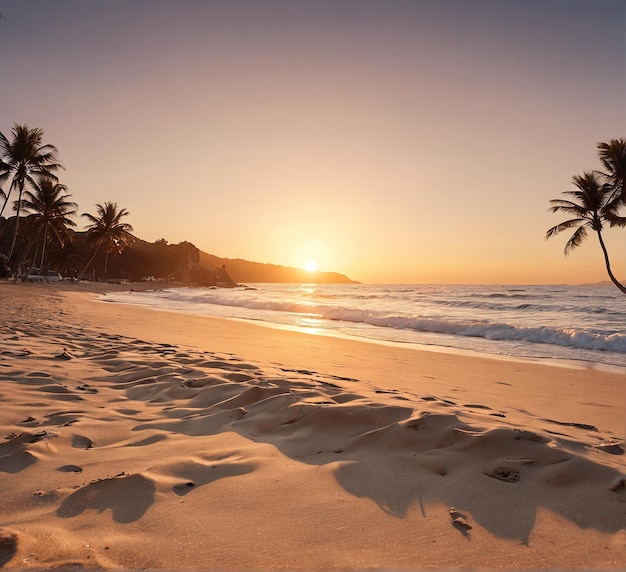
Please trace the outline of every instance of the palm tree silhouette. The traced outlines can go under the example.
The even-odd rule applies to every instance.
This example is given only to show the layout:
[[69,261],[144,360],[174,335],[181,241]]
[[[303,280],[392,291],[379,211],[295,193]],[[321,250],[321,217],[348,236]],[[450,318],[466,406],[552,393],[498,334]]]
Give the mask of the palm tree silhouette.
[[12,129],[10,139],[0,132],[0,182],[4,182],[13,175],[9,189],[5,194],[4,203],[0,212],[1,217],[14,189],[18,192],[16,218],[11,245],[7,257],[10,262],[14,250],[18,231],[22,200],[22,195],[27,185],[34,189],[38,188],[37,178],[48,178],[56,182],[57,178],[53,173],[63,166],[57,160],[58,149],[52,145],[44,145],[42,142],[44,134],[43,130],[22,125],[15,124]]
[[81,215],[87,218],[91,223],[87,228],[86,240],[94,247],[92,256],[79,277],[81,279],[99,251],[104,247],[105,259],[103,279],[107,279],[108,255],[115,252],[120,253],[136,239],[132,234],[133,228],[129,223],[120,222],[122,218],[130,214],[127,210],[118,206],[114,201],[96,205],[96,215],[85,213]]
[[74,241],[67,241],[60,247],[51,249],[49,256],[50,263],[53,264],[55,269],[66,276],[77,276],[78,270],[84,266],[85,260],[80,249]]
[[575,216],[549,229],[546,234],[546,240],[565,230],[576,229],[565,245],[564,251],[566,256],[587,238],[589,228],[596,233],[603,253],[608,274],[611,280],[620,291],[626,294],[626,287],[617,280],[611,269],[609,257],[602,235],[603,226],[605,222],[612,226],[626,227],[626,217],[620,216],[616,212],[619,205],[615,198],[615,190],[613,186],[602,181],[602,174],[595,172],[586,172],[580,176],[574,176],[572,180],[577,189],[563,192],[562,194],[571,196],[573,200],[555,199],[550,201],[552,212],[564,212]]
[[77,225],[69,217],[76,215],[77,204],[68,200],[71,195],[67,194],[67,187],[48,178],[44,178],[39,183],[39,187],[31,191],[25,191],[22,207],[32,212],[27,218],[33,223],[32,230],[42,237],[41,241],[42,247],[39,266],[43,270],[45,260],[46,246],[50,235],[61,248],[64,243],[72,238],[69,228]]
[[602,142],[597,145],[600,160],[603,166],[604,171],[600,173],[613,188],[614,193],[612,197],[620,205],[626,204],[626,139],[621,138],[619,139],[613,139],[607,142]]

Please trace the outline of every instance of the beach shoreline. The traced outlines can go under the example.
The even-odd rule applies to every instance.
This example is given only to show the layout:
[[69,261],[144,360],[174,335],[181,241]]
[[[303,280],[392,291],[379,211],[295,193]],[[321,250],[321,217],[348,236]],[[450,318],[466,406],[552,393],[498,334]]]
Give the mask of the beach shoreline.
[[17,539],[15,548],[0,547],[0,564],[13,568],[68,566],[142,568],[503,568],[623,568],[626,564],[626,489],[624,456],[626,387],[623,374],[411,349],[271,328],[239,321],[177,314],[96,300],[98,294],[135,288],[154,289],[155,284],[4,284],[0,284],[3,350],[0,354],[0,388],[4,405],[0,426],[6,437],[0,450],[1,492],[7,501],[0,528]]
[[141,292],[135,291],[104,293],[102,298],[108,301],[187,314],[226,318],[276,328],[414,349],[544,364],[622,373],[626,372],[625,335],[619,300],[606,291],[601,292],[575,287],[556,292],[552,287],[527,286],[375,285],[346,286],[339,285],[323,286],[288,284],[255,284],[247,288],[225,289],[193,288],[169,288],[164,291]]
[[[626,396],[626,374],[618,372],[619,368],[569,367],[567,363],[557,361],[526,359],[473,352],[460,353],[448,348],[437,349],[397,343],[388,343],[360,338],[312,333],[270,324],[208,316],[197,316],[116,303],[110,304],[95,294],[107,295],[107,285],[77,289],[78,297],[70,296],[76,306],[76,316],[88,316],[90,321],[114,327],[118,333],[139,337],[149,331],[155,341],[169,344],[174,336],[187,345],[210,351],[230,352],[260,363],[274,363],[276,348],[280,348],[280,363],[298,369],[306,369],[317,363],[324,367],[322,373],[349,376],[355,372],[357,378],[387,389],[417,390],[417,381],[408,379],[407,371],[419,379],[420,388],[434,393],[441,392],[443,383],[447,392],[454,391],[465,369],[481,371],[481,378],[474,387],[477,391],[506,377],[526,382],[516,398],[523,401],[527,393],[538,394],[554,381],[567,378],[569,384],[576,382],[576,390],[581,393],[595,390],[595,384],[621,388],[616,394]],[[609,427],[615,432],[626,431],[626,405]],[[559,396],[551,395],[549,405],[543,411],[547,417]],[[116,287],[133,289],[150,287],[140,284]],[[220,337],[224,330],[233,332],[233,336]],[[97,303],[103,303],[107,309],[100,308]],[[153,320],[155,313],[163,319]],[[571,391],[570,385],[561,392]],[[605,404],[612,402],[614,395]]]

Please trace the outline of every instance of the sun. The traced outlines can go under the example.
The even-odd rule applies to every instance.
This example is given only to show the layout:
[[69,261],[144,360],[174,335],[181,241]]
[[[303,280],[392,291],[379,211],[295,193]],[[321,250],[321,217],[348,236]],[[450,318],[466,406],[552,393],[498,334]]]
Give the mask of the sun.
[[317,269],[317,264],[314,260],[309,260],[305,263],[304,267],[306,271],[311,272],[311,273],[316,271]]

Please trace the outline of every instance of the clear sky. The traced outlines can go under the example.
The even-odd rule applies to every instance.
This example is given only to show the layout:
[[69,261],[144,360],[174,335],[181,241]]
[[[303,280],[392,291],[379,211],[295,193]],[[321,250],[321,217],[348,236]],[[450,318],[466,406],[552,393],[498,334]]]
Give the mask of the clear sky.
[[[94,212],[94,204],[112,200],[129,210],[136,235],[147,240],[189,241],[214,255],[294,266],[313,259],[321,270],[339,271],[363,282],[464,283],[581,283],[606,279],[601,251],[594,236],[566,259],[562,252],[568,234],[544,242],[545,230],[564,219],[548,212],[548,201],[571,187],[571,176],[599,167],[596,142],[626,136],[626,0],[15,0],[0,0],[0,130],[7,135],[15,122],[44,129],[47,142],[57,146],[66,169],[60,177],[83,212]],[[626,231],[609,230],[606,235],[617,276],[625,276]]]

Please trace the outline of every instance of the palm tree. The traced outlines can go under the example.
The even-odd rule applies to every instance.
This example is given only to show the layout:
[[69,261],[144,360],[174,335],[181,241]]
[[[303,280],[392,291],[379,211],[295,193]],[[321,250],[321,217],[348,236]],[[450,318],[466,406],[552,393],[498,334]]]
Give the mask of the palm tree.
[[619,216],[616,211],[618,207],[614,199],[614,191],[613,186],[602,182],[602,176],[596,172],[586,172],[581,176],[574,176],[572,181],[578,190],[565,191],[561,194],[572,196],[573,200],[555,199],[550,201],[552,212],[564,212],[575,216],[549,229],[546,234],[546,239],[551,238],[562,231],[575,228],[576,230],[566,243],[564,251],[566,256],[586,239],[589,229],[596,232],[603,253],[608,274],[611,280],[620,291],[626,294],[626,286],[622,285],[615,277],[611,269],[608,253],[602,235],[603,226],[606,221],[611,226],[626,227],[626,217]]
[[[26,274],[30,274],[36,265],[36,260],[38,256],[39,248],[39,244],[37,244],[37,237],[41,234],[36,222],[33,218],[26,216],[23,221],[23,224],[20,225],[20,233],[27,237],[27,242],[22,252],[21,256],[14,265],[15,268],[19,270],[23,268],[26,262],[31,257],[28,263],[29,268]],[[14,204],[14,210],[17,211],[17,204]],[[35,246],[34,252],[31,256],[31,252]]]
[[76,244],[73,240],[67,240],[59,247],[51,249],[49,255],[50,262],[54,264],[54,268],[65,276],[77,276],[79,269],[84,266],[85,261],[80,248]]
[[606,143],[602,142],[597,145],[600,160],[603,166],[604,170],[601,174],[613,188],[614,194],[612,198],[622,205],[626,204],[626,139],[621,138],[619,139],[613,139]]
[[39,267],[43,269],[45,260],[46,246],[50,235],[60,247],[71,237],[69,227],[75,227],[76,223],[69,218],[76,214],[77,204],[68,200],[72,196],[67,193],[67,187],[48,178],[44,178],[39,183],[38,188],[33,191],[25,191],[22,207],[32,212],[28,217],[33,222],[35,231],[42,236],[42,247]]
[[11,185],[5,195],[4,203],[0,212],[1,216],[13,190],[17,190],[18,196],[17,201],[18,207],[11,245],[7,258],[11,260],[17,237],[23,191],[27,185],[34,189],[38,187],[37,178],[44,177],[57,181],[54,172],[63,167],[57,160],[58,149],[52,145],[44,145],[42,142],[44,134],[43,130],[22,125],[15,124],[12,129],[10,139],[0,132],[0,183],[12,176]]
[[82,216],[86,217],[91,223],[87,228],[86,241],[92,245],[94,250],[91,258],[80,275],[80,280],[99,251],[104,247],[105,259],[103,279],[106,279],[109,254],[116,252],[119,254],[136,239],[131,233],[134,229],[129,223],[120,222],[122,218],[129,215],[128,210],[119,207],[114,201],[96,205],[96,216],[85,212]]

